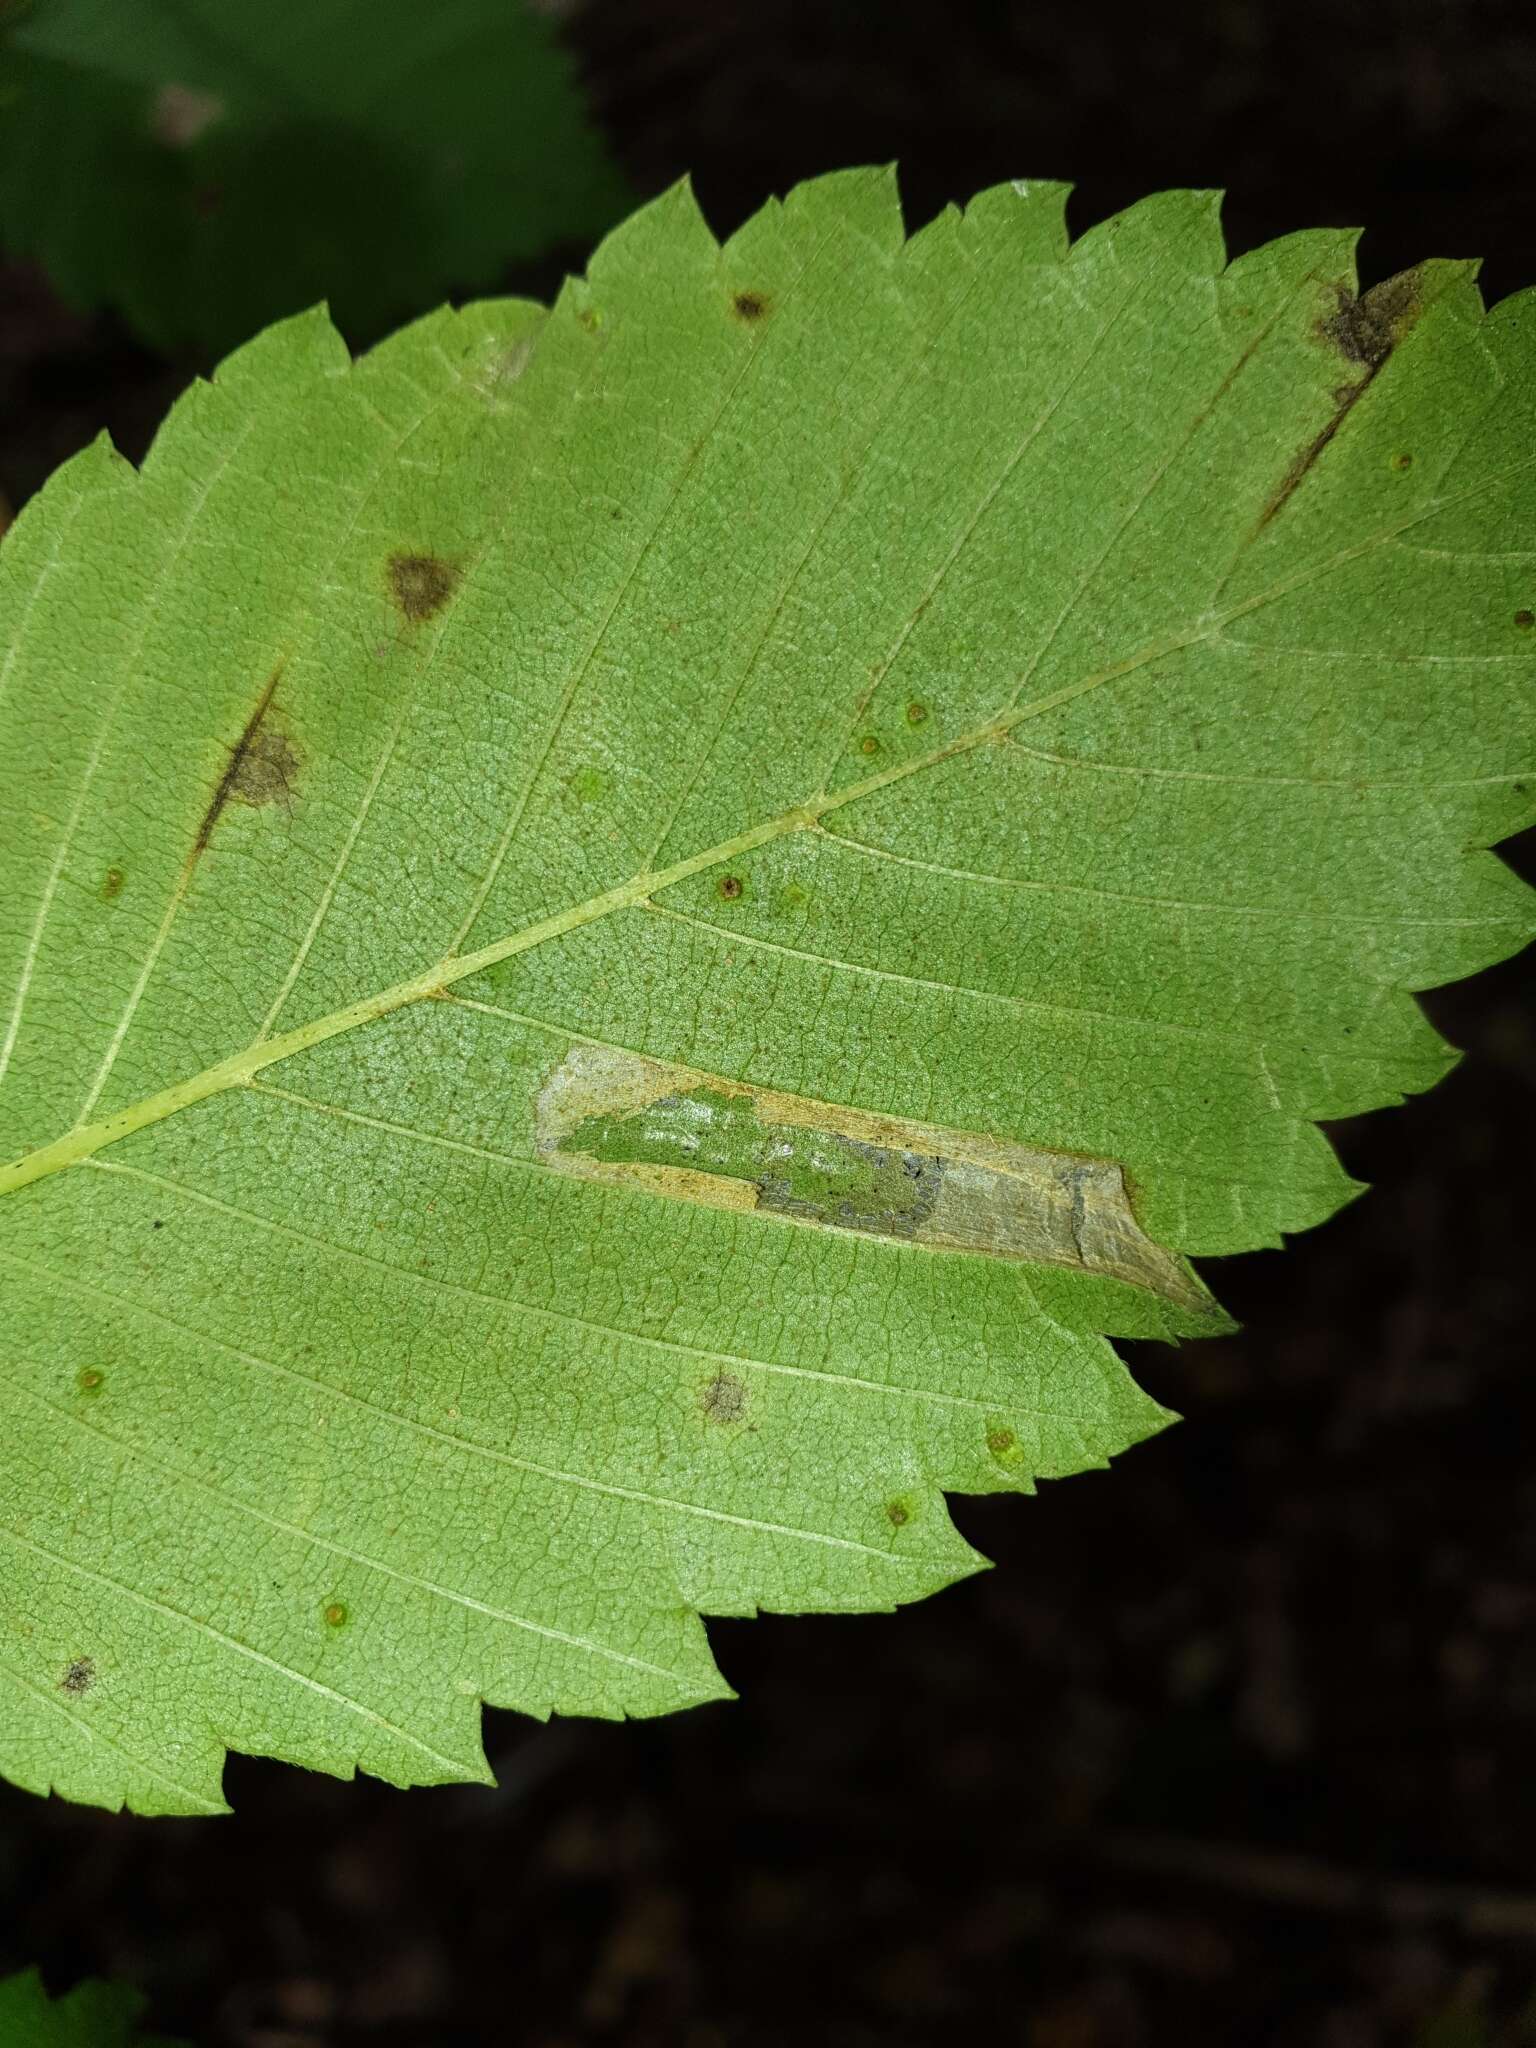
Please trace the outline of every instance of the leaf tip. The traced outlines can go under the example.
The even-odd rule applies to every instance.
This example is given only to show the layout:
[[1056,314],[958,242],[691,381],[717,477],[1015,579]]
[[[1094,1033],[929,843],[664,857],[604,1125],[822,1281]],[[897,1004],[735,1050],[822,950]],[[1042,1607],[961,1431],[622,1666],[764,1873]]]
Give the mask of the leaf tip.
[[352,353],[332,318],[328,301],[323,300],[264,327],[217,362],[209,381],[223,391],[249,388],[254,396],[275,397],[294,380],[315,376],[333,376],[351,370]]

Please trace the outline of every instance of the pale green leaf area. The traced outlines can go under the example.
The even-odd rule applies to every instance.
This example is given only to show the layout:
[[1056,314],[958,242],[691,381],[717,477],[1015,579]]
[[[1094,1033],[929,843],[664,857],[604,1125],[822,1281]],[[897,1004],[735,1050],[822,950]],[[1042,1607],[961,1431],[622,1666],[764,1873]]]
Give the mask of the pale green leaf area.
[[81,1983],[56,1999],[50,1999],[38,1972],[33,1968],[0,1980],[0,2042],[7,2048],[178,2048],[178,2044],[140,2032],[138,2022],[146,2001],[129,1986],[92,1980]]
[[612,234],[551,310],[509,301],[430,316],[355,363],[318,313],[274,327],[185,394],[138,473],[101,442],[60,471],[0,549],[4,850],[0,876],[0,1461],[0,1764],[20,1785],[147,1812],[215,1811],[226,1747],[406,1783],[482,1777],[480,1701],[538,1714],[651,1715],[723,1695],[702,1616],[895,1608],[978,1568],[943,1498],[1096,1468],[1166,1422],[1105,1341],[1229,1328],[1187,1266],[1316,1225],[1354,1192],[1316,1125],[1431,1086],[1453,1060],[1410,996],[1509,954],[1533,933],[1533,897],[1486,847],[1536,817],[1536,296],[1483,311],[1468,264],[1436,262],[1357,304],[1349,235],[1304,232],[1226,264],[1212,195],[1161,195],[1066,244],[1060,186],[1006,185],[906,239],[891,177],[858,171],[804,185],[719,248],[681,189]]
[[623,184],[585,118],[570,62],[546,20],[524,0],[261,0],[30,0],[4,43],[0,106],[0,238],[11,252],[35,258],[72,303],[114,306],[156,347],[218,353],[273,319],[327,297],[345,334],[367,340],[451,290],[492,288],[506,267],[561,240],[587,242],[624,212]]

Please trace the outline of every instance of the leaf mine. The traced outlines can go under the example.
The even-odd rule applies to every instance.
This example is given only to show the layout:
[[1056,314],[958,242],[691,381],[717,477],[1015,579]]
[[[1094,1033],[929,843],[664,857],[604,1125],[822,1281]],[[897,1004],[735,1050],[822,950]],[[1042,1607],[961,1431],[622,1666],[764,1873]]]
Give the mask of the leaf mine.
[[1021,1146],[1001,1139],[809,1100],[671,1066],[607,1047],[577,1044],[550,1074],[535,1102],[539,1155],[561,1171],[670,1198],[826,1229],[860,1233],[929,1248],[1069,1268],[1125,1282],[1186,1308],[1205,1309],[1211,1300],[1184,1262],[1149,1239],[1135,1216],[1121,1165]]

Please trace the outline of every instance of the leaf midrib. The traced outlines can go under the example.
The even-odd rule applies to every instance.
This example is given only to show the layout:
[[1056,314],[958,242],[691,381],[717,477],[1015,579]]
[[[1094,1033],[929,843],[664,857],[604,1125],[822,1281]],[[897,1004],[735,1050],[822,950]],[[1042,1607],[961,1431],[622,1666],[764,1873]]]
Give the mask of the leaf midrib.
[[0,1196],[18,1192],[195,1103],[251,1082],[264,1069],[447,989],[521,953],[644,902],[648,897],[793,833],[815,829],[826,815],[982,746],[1003,740],[1016,728],[1129,673],[1222,633],[1235,619],[1260,609],[1460,503],[1476,497],[1536,464],[1531,455],[1457,492],[1433,499],[1418,511],[1357,543],[1288,576],[1242,602],[1024,705],[1002,711],[965,734],[836,790],[822,793],[659,871],[642,871],[621,883],[465,955],[449,956],[421,973],[278,1036],[252,1042],[234,1054],[103,1119],[80,1125],[0,1168]]

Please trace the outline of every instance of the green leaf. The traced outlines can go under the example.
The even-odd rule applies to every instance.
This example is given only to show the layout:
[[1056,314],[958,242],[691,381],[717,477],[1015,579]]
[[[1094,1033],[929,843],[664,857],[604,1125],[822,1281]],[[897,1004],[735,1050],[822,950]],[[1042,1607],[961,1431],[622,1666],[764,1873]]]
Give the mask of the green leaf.
[[1532,818],[1536,296],[1483,312],[1468,265],[1435,263],[1357,300],[1349,236],[1298,234],[1225,266],[1212,196],[1165,194],[1065,245],[1060,187],[1006,185],[905,241],[891,178],[859,171],[805,185],[719,249],[681,189],[632,218],[550,310],[510,301],[424,319],[354,365],[319,315],[277,326],[184,396],[138,474],[100,444],[62,469],[0,549],[6,842],[0,893],[0,1271],[5,1272],[0,1763],[20,1784],[151,1812],[214,1808],[225,1746],[405,1783],[481,1776],[480,1700],[536,1713],[652,1714],[721,1695],[700,1616],[893,1608],[977,1567],[943,1500],[1096,1467],[1165,1422],[1104,1341],[1226,1328],[1186,1260],[1271,1244],[1326,1217],[1354,1191],[1315,1125],[1429,1086],[1453,1059],[1409,995],[1511,953],[1532,933],[1532,896],[1485,847]]
[[522,0],[331,0],[322,8],[310,0],[150,0],[34,0],[8,38],[0,119],[0,240],[43,264],[64,296],[83,306],[114,305],[157,347],[218,353],[273,319],[327,295],[344,332],[366,340],[453,289],[490,287],[507,265],[562,239],[589,239],[623,211],[622,185],[583,118],[567,59],[547,22]]
[[96,1981],[83,1982],[57,2000],[50,2000],[38,1972],[33,1968],[0,1980],[0,2039],[7,2048],[176,2048],[176,2044],[142,2034],[137,2027],[145,2002],[141,1994],[126,1986]]

